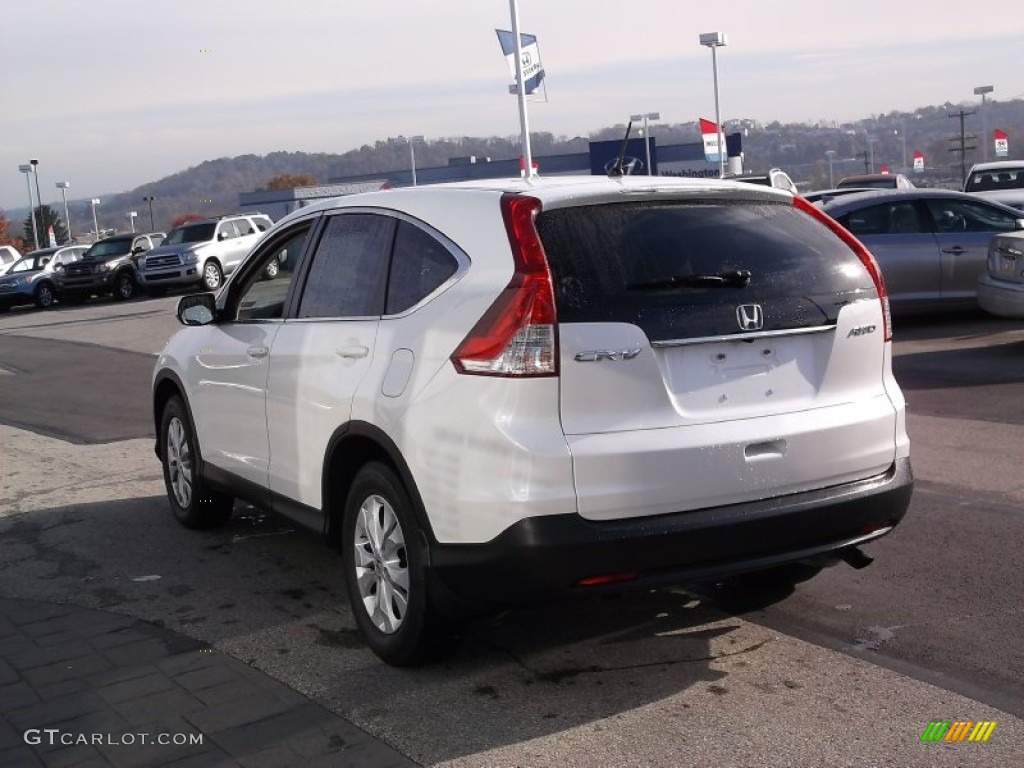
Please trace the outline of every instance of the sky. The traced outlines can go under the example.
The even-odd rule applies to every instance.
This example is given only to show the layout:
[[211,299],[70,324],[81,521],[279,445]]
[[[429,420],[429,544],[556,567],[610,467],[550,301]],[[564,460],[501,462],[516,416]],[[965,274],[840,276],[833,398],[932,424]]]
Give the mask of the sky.
[[[70,200],[122,192],[218,157],[286,151],[342,153],[390,136],[423,134],[426,138],[519,135],[517,100],[507,92],[512,79],[493,30],[511,28],[509,0],[6,0],[0,13],[0,209],[27,206],[26,178],[17,167],[36,158],[44,203],[60,202],[56,181],[70,181]],[[973,87],[992,84],[997,101],[1024,97],[1024,17],[1004,1],[901,3],[892,1],[750,0],[710,3],[686,0],[518,0],[521,31],[536,34],[546,74],[547,102],[529,104],[530,129],[574,138],[626,120],[630,114],[658,111],[669,124],[715,117],[711,53],[697,42],[700,32],[725,31],[729,44],[718,51],[721,117],[773,121],[844,121],[945,103],[977,103]]]

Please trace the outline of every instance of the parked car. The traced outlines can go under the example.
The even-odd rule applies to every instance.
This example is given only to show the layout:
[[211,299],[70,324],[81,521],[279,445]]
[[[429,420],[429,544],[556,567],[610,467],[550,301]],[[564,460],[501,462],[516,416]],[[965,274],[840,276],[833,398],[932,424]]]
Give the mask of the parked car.
[[51,308],[57,297],[57,278],[61,271],[71,264],[79,260],[87,249],[87,246],[72,245],[43,249],[29,253],[11,265],[7,272],[0,276],[0,310],[6,310],[13,306],[35,303],[39,308]]
[[856,194],[861,192],[872,191],[872,188],[850,187],[839,189],[818,190],[806,193],[801,196],[810,202],[820,202],[851,194]]
[[765,173],[747,173],[726,175],[724,178],[730,180],[763,185],[785,190],[794,193],[798,192],[796,185],[786,172],[774,167]]
[[[447,645],[454,615],[488,605],[772,569],[817,556],[867,564],[857,547],[892,530],[907,510],[912,487],[904,399],[891,373],[891,333],[885,289],[872,256],[850,234],[801,198],[766,187],[703,180],[589,176],[440,185],[346,196],[298,210],[270,230],[219,292],[182,297],[177,316],[186,327],[169,340],[156,362],[151,403],[170,509],[185,527],[222,525],[238,497],[279,511],[339,542],[352,614],[368,645],[390,664],[410,664]],[[264,270],[285,250],[289,253],[275,279],[263,280]]]
[[995,235],[990,243],[986,270],[979,279],[977,287],[978,302],[985,311],[995,315],[1019,319],[1024,319],[1024,232],[1012,232]]
[[850,187],[876,189],[913,189],[917,187],[906,175],[897,173],[872,173],[849,176],[842,178],[835,186],[840,189]]
[[72,302],[82,301],[92,295],[112,295],[121,301],[135,297],[137,286],[135,258],[150,250],[163,240],[164,232],[122,234],[116,235],[99,240],[91,245],[80,260],[57,274],[60,299]]
[[0,275],[4,274],[7,269],[14,263],[22,258],[22,254],[17,249],[12,246],[4,245],[0,245]]
[[893,311],[901,313],[924,312],[960,307],[977,307],[976,286],[986,264],[989,242],[995,233],[1011,231],[1022,227],[1021,212],[1009,207],[987,202],[962,192],[931,189],[862,192],[822,202],[821,207],[865,244],[877,260],[884,277]]
[[140,260],[138,274],[140,283],[147,291],[158,292],[170,287],[195,284],[211,291],[219,288],[225,275],[231,274],[264,232],[272,226],[270,218],[262,214],[236,214],[227,216],[191,221],[172,230],[163,244]]
[[979,163],[973,166],[965,181],[963,190],[988,200],[1011,206],[1024,211],[1024,161],[1019,160]]

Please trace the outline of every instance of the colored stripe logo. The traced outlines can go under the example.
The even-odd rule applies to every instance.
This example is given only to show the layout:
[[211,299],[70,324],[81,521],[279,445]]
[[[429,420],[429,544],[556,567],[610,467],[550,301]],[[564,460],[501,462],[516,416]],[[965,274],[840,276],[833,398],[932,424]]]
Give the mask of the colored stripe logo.
[[920,738],[920,742],[961,742],[965,741],[978,742],[988,741],[996,725],[996,721],[931,721],[925,729]]

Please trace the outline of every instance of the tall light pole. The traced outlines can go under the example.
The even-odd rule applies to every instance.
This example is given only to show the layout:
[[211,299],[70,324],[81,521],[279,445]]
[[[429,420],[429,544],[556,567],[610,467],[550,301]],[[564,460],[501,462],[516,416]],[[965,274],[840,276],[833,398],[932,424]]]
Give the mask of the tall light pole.
[[418,135],[407,137],[403,135],[388,139],[394,144],[408,144],[410,150],[411,168],[412,186],[417,186],[416,164],[414,146],[417,143],[424,143],[425,140],[423,135]]
[[902,139],[902,168],[905,172],[907,168],[907,155],[906,132],[906,121],[901,119],[901,128],[896,131]]
[[975,95],[981,95],[982,99],[981,112],[983,143],[983,160],[988,161],[988,153],[989,139],[987,126],[986,95],[995,91],[992,85],[983,86],[975,87],[973,91]]
[[829,174],[829,188],[834,190],[833,165],[833,160],[838,151],[834,150],[826,150],[825,154],[826,154],[828,160]]
[[34,211],[31,183],[31,179],[29,175],[32,171],[32,166],[28,164],[23,164],[19,166],[19,171],[25,174],[28,192],[30,207],[30,219],[32,227],[35,250],[39,250],[40,246]]
[[725,176],[725,166],[726,150],[721,120],[720,101],[717,60],[717,48],[728,45],[725,33],[719,32],[711,33],[700,33],[699,38],[700,44],[711,49],[713,66],[716,128],[718,143],[719,164],[720,178]]
[[135,232],[135,219],[139,214],[135,211],[130,211],[127,215],[130,220],[131,231],[134,235]]
[[648,123],[648,120],[660,120],[660,112],[648,112],[650,113],[637,114],[630,117],[631,121],[643,120],[643,132],[645,144],[646,160],[647,175],[653,175],[653,170],[651,158]]
[[100,240],[100,234],[98,226],[96,211],[96,206],[100,204],[100,200],[97,198],[92,198],[91,200],[92,214],[94,222],[94,226],[95,238],[94,242]]
[[40,236],[43,235],[42,229],[44,225],[42,218],[42,204],[38,174],[38,165],[39,161],[36,159],[31,159],[30,164],[33,170],[33,174],[35,178],[36,196],[39,214],[39,224]]
[[60,182],[56,182],[56,187],[61,190],[65,212],[65,219],[68,242],[69,243],[73,242],[72,231],[69,213],[66,190],[71,187],[69,181],[62,181]]
[[153,212],[153,203],[156,197],[152,196],[144,196],[143,200],[148,203],[149,207],[149,212],[151,225],[150,230],[151,232],[155,231],[154,217]]

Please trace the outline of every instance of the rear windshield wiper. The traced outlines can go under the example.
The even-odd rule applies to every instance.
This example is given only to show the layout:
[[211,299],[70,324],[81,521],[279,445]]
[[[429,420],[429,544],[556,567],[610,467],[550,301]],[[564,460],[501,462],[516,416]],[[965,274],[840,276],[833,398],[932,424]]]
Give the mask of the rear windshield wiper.
[[638,290],[679,287],[688,288],[721,287],[744,287],[750,283],[752,273],[745,269],[736,269],[715,274],[693,275],[679,275],[651,281],[633,283],[626,286],[627,290]]

